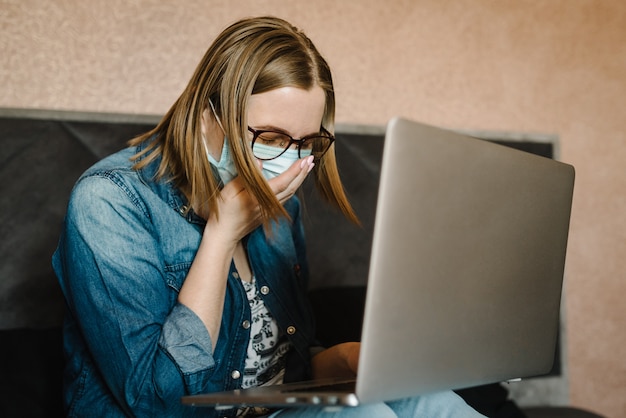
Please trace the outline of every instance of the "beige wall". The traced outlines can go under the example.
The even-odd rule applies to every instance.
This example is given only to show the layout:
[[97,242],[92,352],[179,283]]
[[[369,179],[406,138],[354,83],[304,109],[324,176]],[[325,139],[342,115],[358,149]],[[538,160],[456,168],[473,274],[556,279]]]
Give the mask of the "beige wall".
[[339,123],[383,125],[391,115],[401,115],[449,128],[556,134],[560,138],[561,159],[577,166],[577,178],[566,277],[567,368],[569,372],[571,403],[614,417],[626,416],[626,304],[622,300],[626,292],[626,177],[623,166],[626,160],[626,2],[619,0],[391,0],[387,1],[283,0],[216,1],[198,0],[115,0],[105,1],[54,0],[0,0],[0,107],[162,114],[177,96],[214,35],[236,17],[266,13],[283,16],[307,31],[334,67]]

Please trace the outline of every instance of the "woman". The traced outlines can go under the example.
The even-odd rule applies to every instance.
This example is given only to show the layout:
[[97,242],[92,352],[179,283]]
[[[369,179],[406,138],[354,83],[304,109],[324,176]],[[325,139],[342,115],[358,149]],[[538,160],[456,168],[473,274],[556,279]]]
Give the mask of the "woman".
[[[312,314],[305,296],[308,274],[299,199],[293,195],[311,172],[322,196],[352,221],[358,222],[344,194],[336,169],[333,144],[334,98],[330,69],[307,37],[282,19],[266,17],[238,21],[220,34],[202,59],[186,89],[155,129],[131,141],[130,147],[99,162],[82,175],[71,194],[64,230],[52,261],[68,305],[65,333],[66,369],[64,391],[68,416],[218,416],[212,408],[184,408],[179,401],[183,395],[300,380],[313,377],[354,376],[358,361],[358,343],[347,343],[325,350],[315,346]],[[475,413],[455,395],[447,393],[398,402],[344,410],[337,416],[410,416],[414,413]],[[220,412],[220,416],[267,414],[274,416],[332,416],[316,409],[276,411],[235,409]]]

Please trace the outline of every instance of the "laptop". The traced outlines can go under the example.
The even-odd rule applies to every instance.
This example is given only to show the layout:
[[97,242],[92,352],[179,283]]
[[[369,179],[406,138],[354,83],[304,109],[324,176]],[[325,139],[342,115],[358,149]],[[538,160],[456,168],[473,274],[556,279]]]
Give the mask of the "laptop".
[[437,391],[462,388],[547,374],[554,362],[559,324],[559,312],[574,181],[574,169],[571,165],[442,129],[396,117],[389,122],[386,130],[366,294],[358,375],[354,382],[302,382],[182,397],[182,404],[223,408],[247,406],[305,406],[315,405],[348,406],[404,398]]

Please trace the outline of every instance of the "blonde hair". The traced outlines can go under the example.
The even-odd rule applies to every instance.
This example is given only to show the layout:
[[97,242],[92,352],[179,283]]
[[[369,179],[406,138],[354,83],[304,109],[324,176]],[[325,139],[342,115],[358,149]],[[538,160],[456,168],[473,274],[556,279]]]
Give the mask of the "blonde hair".
[[[287,214],[258,169],[247,140],[247,118],[248,100],[251,95],[289,86],[308,90],[316,86],[322,87],[326,97],[322,126],[330,132],[334,131],[335,100],[331,72],[327,63],[306,35],[284,20],[273,17],[260,17],[240,20],[224,30],[208,49],[195,71],[185,90],[154,129],[132,140],[131,146],[147,141],[147,147],[134,157],[137,170],[161,156],[161,160],[157,175],[158,179],[166,177],[178,187],[186,197],[190,207],[201,207],[217,214],[217,200],[219,196],[219,185],[213,173],[202,143],[201,122],[203,112],[212,101],[228,138],[233,160],[239,175],[248,191],[257,199],[265,223]],[[323,198],[342,212],[350,221],[359,222],[346,196],[338,174],[333,147],[315,165],[313,172],[317,188]]]

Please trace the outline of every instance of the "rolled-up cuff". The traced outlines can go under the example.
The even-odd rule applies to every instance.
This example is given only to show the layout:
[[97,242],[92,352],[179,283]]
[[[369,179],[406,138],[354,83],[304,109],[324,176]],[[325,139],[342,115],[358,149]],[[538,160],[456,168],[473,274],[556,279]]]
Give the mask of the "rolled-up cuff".
[[164,324],[159,342],[159,346],[173,359],[183,374],[191,374],[206,370],[211,368],[216,364],[212,354],[212,342],[209,334],[204,324],[198,316],[189,308],[177,302]]

